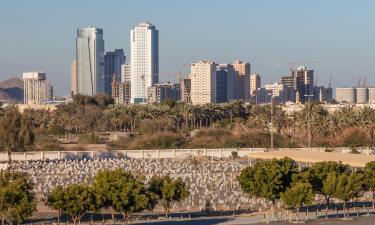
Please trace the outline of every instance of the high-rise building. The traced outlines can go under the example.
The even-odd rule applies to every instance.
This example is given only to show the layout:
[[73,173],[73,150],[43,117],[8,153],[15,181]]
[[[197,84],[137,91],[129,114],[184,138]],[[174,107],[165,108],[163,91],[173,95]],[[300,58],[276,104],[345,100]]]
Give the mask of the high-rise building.
[[99,28],[90,27],[88,28],[80,28],[77,30],[76,47],[77,73],[77,91],[79,94],[88,95],[92,96],[98,93],[104,93],[104,49],[103,30]]
[[125,82],[129,81],[130,83],[131,79],[131,68],[130,64],[122,64],[121,67],[121,82]]
[[164,100],[169,99],[177,101],[180,99],[180,84],[175,84],[171,83],[167,82],[169,83],[165,83],[155,84],[148,88],[148,103],[159,103]]
[[126,59],[123,49],[115,49],[115,51],[109,51],[105,53],[104,60],[105,65],[104,66],[104,88],[105,92],[110,96],[112,92],[111,87],[112,80],[112,76],[115,75],[115,77],[116,81],[120,82],[121,80],[121,65],[125,63]]
[[293,70],[291,75],[289,76],[282,76],[280,79],[280,83],[286,86],[295,88],[296,93],[296,102],[304,103],[304,102],[308,100],[309,96],[312,96],[314,93],[314,70],[308,70],[305,66],[301,66],[294,70]]
[[236,73],[234,89],[235,91],[235,99],[241,99],[247,101],[250,99],[250,74],[251,70],[250,65],[249,63],[244,63],[240,60],[236,60],[232,65],[233,65],[234,70]]
[[268,90],[264,88],[258,88],[255,92],[251,99],[256,104],[266,104],[271,103],[272,97],[272,90]]
[[286,86],[280,83],[277,83],[277,82],[273,84],[266,84],[265,87],[266,90],[271,91],[273,97],[275,102],[280,104],[285,103],[290,101],[294,102],[296,97],[295,94],[294,88]]
[[197,104],[216,103],[217,99],[216,98],[216,64],[211,61],[199,61],[191,64],[191,98],[192,104]]
[[306,66],[302,66],[297,68],[297,70],[293,70],[293,75],[295,82],[295,88],[297,93],[298,91],[299,99],[296,100],[302,103],[303,103],[308,100],[309,96],[310,96],[314,94],[313,90],[314,84],[314,71],[312,70],[307,70]]
[[135,29],[131,30],[130,42],[131,42],[131,86],[132,84],[131,93],[131,103],[140,103],[147,102],[147,88],[159,82],[159,58],[158,35],[158,30],[156,30],[155,26],[151,24],[146,22],[147,23],[141,23],[133,28]]
[[24,90],[24,104],[37,104],[35,105],[43,104],[45,101],[52,100],[53,96],[53,88],[50,84],[46,78],[46,73],[42,72],[25,72],[24,74],[23,72]]
[[218,64],[216,67],[216,93],[217,103],[221,103],[226,102],[233,100],[234,90],[234,85],[235,73],[232,65],[230,64]]
[[114,77],[113,75],[111,87],[112,85],[112,91],[111,95],[114,100],[115,104],[130,104],[130,92],[131,86],[130,81],[122,82],[120,82],[116,81],[115,75]]
[[250,89],[251,95],[254,95],[256,90],[261,87],[261,76],[258,74],[251,74],[250,79]]
[[77,64],[75,59],[71,64],[71,94],[72,96],[77,94],[78,93],[77,84]]
[[191,80],[189,75],[189,78],[180,78],[180,99],[182,102],[191,103]]

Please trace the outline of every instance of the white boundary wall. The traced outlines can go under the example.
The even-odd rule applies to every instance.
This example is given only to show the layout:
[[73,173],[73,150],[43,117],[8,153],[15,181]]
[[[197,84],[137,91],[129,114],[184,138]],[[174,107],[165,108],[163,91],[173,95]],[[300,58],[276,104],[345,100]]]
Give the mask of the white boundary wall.
[[[189,157],[197,157],[202,156],[218,158],[228,158],[232,157],[232,152],[237,152],[238,157],[247,157],[252,153],[257,153],[267,151],[265,148],[224,148],[220,149],[165,149],[161,150],[157,149],[153,150],[122,150],[100,151],[49,151],[27,152],[15,152],[11,153],[11,159],[15,161],[42,160],[52,160],[75,159],[97,159],[120,158],[156,159],[183,159]],[[290,148],[296,150],[324,151],[326,148]],[[342,153],[351,153],[351,148],[335,148],[334,151]],[[0,161],[7,161],[8,157],[7,152],[0,152]],[[371,149],[365,148],[367,149],[356,149],[363,154],[374,154]],[[288,149],[287,147],[282,149]]]
[[[218,158],[227,158],[232,157],[232,152],[237,152],[238,157],[247,157],[249,153],[258,152],[262,152],[266,149],[256,148],[243,148],[239,149],[233,148],[225,148],[223,149],[165,149],[161,150],[157,149],[153,150],[122,150],[100,151],[52,151],[30,152],[15,152],[11,153],[11,159],[14,161],[43,160],[51,160],[74,159],[95,159],[118,158],[127,158],[150,159],[181,159],[189,157],[195,157],[204,156]],[[0,161],[7,161],[8,157],[7,152],[0,152]]]

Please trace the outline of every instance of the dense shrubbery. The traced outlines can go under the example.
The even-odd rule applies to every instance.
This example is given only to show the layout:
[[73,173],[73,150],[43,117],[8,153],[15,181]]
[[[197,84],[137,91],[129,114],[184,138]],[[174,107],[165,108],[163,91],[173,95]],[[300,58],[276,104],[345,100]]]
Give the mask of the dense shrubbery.
[[[224,129],[211,129],[203,129],[199,131],[194,135],[186,137],[183,133],[163,132],[162,131],[158,132],[149,133],[141,135],[134,135],[131,137],[123,138],[117,141],[110,142],[108,146],[112,149],[155,149],[178,148],[236,148],[259,147],[270,148],[270,134],[256,130],[250,130],[246,132],[238,134],[232,132]],[[274,140],[275,144],[275,147],[298,147],[297,145],[282,135],[275,134]]]

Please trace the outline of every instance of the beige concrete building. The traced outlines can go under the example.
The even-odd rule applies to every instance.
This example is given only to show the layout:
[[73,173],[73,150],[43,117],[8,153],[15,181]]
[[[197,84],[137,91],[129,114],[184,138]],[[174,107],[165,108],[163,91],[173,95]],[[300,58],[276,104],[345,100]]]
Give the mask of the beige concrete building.
[[130,64],[122,64],[121,67],[121,82],[130,82],[131,80],[131,68]]
[[46,73],[42,72],[25,72],[24,74],[23,72],[24,90],[24,104],[30,105],[32,104],[37,104],[35,105],[47,103],[45,102],[53,99],[53,88],[50,84],[46,78]]
[[191,64],[191,98],[192,104],[199,104],[216,103],[216,63],[209,61],[199,61]]
[[71,92],[72,96],[77,94],[78,93],[77,84],[77,65],[76,60],[73,60],[71,64]]
[[122,82],[117,82],[115,78],[115,76],[113,76],[112,79],[112,85],[111,83],[112,89],[112,97],[114,100],[115,104],[130,104],[131,92],[131,86],[130,81]]
[[261,76],[258,74],[251,74],[250,79],[250,89],[251,95],[254,95],[257,89],[261,87]]
[[251,70],[250,65],[249,63],[245,63],[239,60],[237,60],[232,64],[236,75],[234,88],[235,92],[235,99],[241,99],[247,101],[250,99],[250,74]]

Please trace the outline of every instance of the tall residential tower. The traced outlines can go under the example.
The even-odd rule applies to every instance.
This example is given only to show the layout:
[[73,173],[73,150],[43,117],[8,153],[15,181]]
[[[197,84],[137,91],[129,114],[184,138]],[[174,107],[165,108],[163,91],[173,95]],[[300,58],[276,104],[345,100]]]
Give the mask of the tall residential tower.
[[131,30],[130,43],[131,41],[131,57],[130,61],[131,75],[131,103],[143,103],[147,102],[147,89],[153,85],[159,82],[159,58],[158,35],[158,30],[156,30],[155,26],[150,23],[146,22],[142,22]]
[[90,27],[88,28],[80,28],[77,30],[76,47],[77,75],[77,92],[80,94],[88,95],[92,96],[98,93],[104,93],[104,49],[103,30],[99,28]]
[[217,103],[216,90],[216,63],[209,61],[199,61],[191,64],[191,103],[195,104]]
[[42,72],[24,72],[23,74],[24,88],[24,104],[29,104],[27,105],[36,104],[36,105],[43,104],[45,101],[52,100],[53,96],[53,88],[50,84],[46,78],[46,73]]

